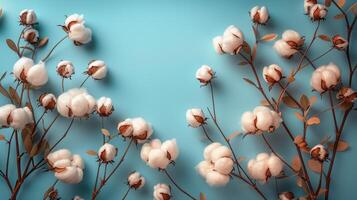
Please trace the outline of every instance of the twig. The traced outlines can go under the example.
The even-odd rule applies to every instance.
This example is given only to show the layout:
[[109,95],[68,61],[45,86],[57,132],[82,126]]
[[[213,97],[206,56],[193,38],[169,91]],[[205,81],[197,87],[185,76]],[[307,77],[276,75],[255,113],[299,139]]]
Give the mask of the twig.
[[67,35],[64,36],[64,37],[55,44],[47,55],[42,59],[40,59],[44,62],[48,59],[56,47],[69,36]]
[[196,198],[191,195],[178,185],[175,181],[170,175],[166,169],[163,170],[167,176],[170,180],[176,187],[178,189],[191,199],[193,200],[197,200]]

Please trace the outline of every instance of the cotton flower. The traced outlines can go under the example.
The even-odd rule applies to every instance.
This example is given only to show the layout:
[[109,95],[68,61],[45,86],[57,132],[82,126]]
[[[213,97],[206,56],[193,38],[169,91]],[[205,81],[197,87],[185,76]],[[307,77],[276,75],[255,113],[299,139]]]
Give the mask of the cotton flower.
[[264,25],[269,19],[269,14],[268,9],[264,6],[262,7],[256,6],[252,8],[250,12],[250,16],[253,23],[262,24]]
[[117,129],[119,134],[120,134],[124,137],[131,137],[132,135],[133,130],[132,121],[131,119],[127,119],[119,123],[118,124]]
[[291,192],[283,192],[279,194],[279,200],[291,200],[295,199],[295,197],[293,193]]
[[339,91],[336,96],[336,98],[343,101],[344,102],[349,103],[353,103],[357,98],[357,92],[355,92],[352,88],[342,87]]
[[128,184],[130,188],[134,188],[135,190],[138,189],[142,188],[145,184],[145,178],[138,172],[132,172],[128,177]]
[[257,155],[255,159],[250,159],[247,166],[248,172],[252,178],[260,181],[264,183],[272,176],[278,176],[281,172],[283,169],[283,163],[276,155],[272,154],[270,155],[266,153],[261,153]]
[[196,167],[197,170],[201,176],[205,178],[208,184],[214,186],[221,186],[226,185],[229,181],[229,174],[233,171],[233,166],[232,153],[228,147],[224,146],[219,143],[215,142],[207,146],[204,150],[203,156],[205,160],[200,162]]
[[165,142],[161,143],[161,141],[157,139],[153,140],[149,143],[145,143],[142,148],[141,151],[140,155],[143,161],[145,161],[150,167],[160,169],[166,169],[167,167],[170,163],[175,161],[178,156],[179,152],[177,144],[175,139],[165,141]]
[[196,72],[196,78],[201,84],[202,85],[204,86],[208,84],[214,76],[214,71],[211,69],[212,68],[206,65],[202,65]]
[[111,144],[107,143],[103,144],[98,151],[98,157],[100,160],[100,161],[104,163],[113,162],[113,161],[117,154],[117,148]]
[[335,35],[332,39],[333,45],[336,49],[340,50],[344,50],[346,49],[348,45],[348,41],[339,35]]
[[201,125],[205,124],[206,118],[202,110],[198,108],[191,108],[193,109],[188,109],[186,113],[186,120],[189,125],[190,126],[194,128],[200,127]]
[[311,158],[317,160],[321,162],[326,161],[324,160],[328,159],[328,151],[323,145],[319,144],[315,146],[310,150],[310,154]]
[[283,71],[282,70],[279,66],[275,64],[270,64],[272,65],[266,66],[263,69],[263,77],[266,82],[270,85],[272,85],[281,80]]
[[85,23],[83,15],[75,14],[73,14],[66,18],[65,22],[64,29],[68,34],[69,39],[70,39],[75,42],[73,43],[76,45],[80,45],[85,44],[90,42],[92,38],[92,34],[91,29],[87,28],[85,25]]
[[107,67],[103,60],[94,60],[89,63],[86,73],[93,78],[93,79],[98,80],[105,78],[107,73]]
[[46,110],[54,110],[52,109],[56,108],[56,101],[57,101],[55,96],[53,94],[49,93],[45,93],[41,95],[40,96],[38,101],[40,106],[44,108]]
[[310,83],[314,90],[318,91],[318,92],[322,93],[335,87],[340,81],[340,76],[341,76],[339,68],[338,68],[335,64],[331,63],[327,65],[323,65],[319,67],[313,72]]
[[95,105],[96,103],[95,99],[90,95],[89,95],[85,89],[73,88],[63,93],[58,97],[57,102],[57,109],[60,114],[65,117],[85,117],[92,113],[95,109]]
[[244,41],[244,37],[242,32],[237,28],[235,26],[231,25],[224,31],[223,36],[218,36],[213,39],[213,45],[215,49],[218,54],[228,53],[233,55],[238,54],[243,45]]
[[8,120],[11,113],[13,111],[16,109],[16,106],[12,104],[6,104],[8,105],[1,106],[0,109],[0,127],[8,127],[10,126],[10,122]]
[[219,53],[220,55],[224,53],[225,53],[222,48],[223,38],[222,36],[215,36],[217,37],[213,38],[212,43],[214,48],[218,55]]
[[295,31],[291,30],[286,30],[282,35],[282,39],[276,41],[274,45],[274,49],[278,52],[277,53],[286,58],[288,58],[292,57],[293,54],[297,53],[299,48],[303,45],[304,41],[304,37],[301,37],[299,33]]
[[74,67],[72,63],[72,62],[65,60],[60,61],[57,65],[57,69],[56,70],[58,74],[59,75],[64,78],[71,78],[71,77],[74,73]]
[[316,4],[314,5],[310,8],[309,15],[311,19],[311,20],[316,21],[325,19],[325,17],[327,14],[327,7],[324,5],[320,4]]
[[317,0],[304,0],[304,10],[305,14],[309,14],[310,12],[311,7],[315,5],[316,3],[317,5]]
[[153,194],[154,200],[170,200],[171,198],[171,190],[170,186],[169,186],[165,184],[158,184],[154,186],[154,190]]
[[36,29],[30,28],[25,30],[22,36],[24,39],[25,40],[31,44],[34,44],[38,42],[39,40],[39,33]]
[[241,118],[241,124],[242,128],[245,133],[255,134],[259,134],[263,132],[271,132],[278,128],[279,127],[282,120],[278,113],[264,106],[257,106],[251,113],[250,111],[243,113],[243,114]]
[[74,184],[76,184],[82,181],[83,175],[84,164],[83,160],[78,154],[72,155],[70,151],[66,149],[62,149],[57,151],[56,151],[49,154],[48,155],[46,159],[49,165],[51,170],[53,171],[56,178],[65,183]]
[[112,104],[112,100],[110,98],[104,97],[102,97],[97,100],[97,108],[96,110],[98,114],[102,117],[107,117],[111,115],[114,109],[113,105]]
[[48,79],[48,74],[44,62],[40,61],[38,64],[34,65],[34,63],[32,59],[26,57],[22,57],[14,64],[13,69],[13,74],[15,75],[16,79],[22,81],[23,83],[27,83],[35,87],[39,87],[47,83]]
[[32,25],[36,23],[37,22],[37,18],[36,14],[33,10],[29,9],[25,9],[21,11],[19,16],[20,20],[20,24],[23,25]]

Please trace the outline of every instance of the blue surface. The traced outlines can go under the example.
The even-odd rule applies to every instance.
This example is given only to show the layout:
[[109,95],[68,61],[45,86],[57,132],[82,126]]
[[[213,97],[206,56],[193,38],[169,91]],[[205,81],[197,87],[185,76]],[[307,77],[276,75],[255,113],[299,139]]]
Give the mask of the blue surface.
[[[180,148],[180,155],[175,166],[168,169],[181,185],[197,197],[200,191],[206,193],[208,199],[260,199],[251,189],[240,181],[232,180],[226,187],[210,188],[194,169],[195,165],[203,159],[202,152],[207,143],[200,130],[187,127],[185,113],[187,108],[211,106],[209,88],[201,88],[194,76],[196,69],[203,64],[211,65],[217,73],[215,84],[218,117],[227,134],[240,129],[240,116],[244,111],[251,110],[258,105],[262,97],[250,86],[243,81],[242,77],[253,77],[248,68],[236,65],[240,59],[230,56],[219,56],[213,50],[210,39],[221,34],[228,25],[234,24],[242,30],[250,44],[253,39],[248,11],[255,5],[265,5],[270,9],[271,17],[269,25],[261,29],[264,34],[274,32],[280,35],[286,29],[295,29],[310,40],[315,26],[303,13],[303,1],[270,0],[238,1],[176,0],[136,1],[35,1],[5,0],[0,2],[5,11],[5,15],[0,21],[0,50],[1,72],[11,70],[17,56],[7,48],[4,39],[9,38],[15,39],[20,32],[17,15],[22,9],[29,8],[36,10],[39,19],[41,36],[49,36],[50,42],[39,54],[41,58],[64,33],[57,25],[63,23],[66,14],[81,13],[85,15],[86,22],[93,30],[94,40],[89,46],[75,47],[70,41],[66,41],[57,49],[47,64],[51,77],[47,86],[40,91],[53,91],[56,95],[60,94],[60,79],[55,72],[55,65],[62,59],[72,60],[77,71],[72,81],[65,81],[66,88],[78,86],[84,77],[81,73],[91,59],[102,59],[108,64],[110,73],[105,81],[90,81],[86,83],[87,88],[95,97],[108,96],[114,100],[116,111],[110,119],[105,121],[105,127],[114,132],[118,122],[124,118],[142,116],[154,125],[154,138],[167,139],[176,138]],[[69,199],[77,194],[87,199],[90,195],[95,176],[96,166],[95,158],[86,154],[86,150],[99,148],[101,139],[99,118],[93,117],[89,120],[76,121],[69,135],[60,146],[82,155],[86,165],[84,180],[80,185],[59,184],[58,188],[63,199]],[[169,183],[168,179],[156,170],[150,169],[139,157],[140,148],[132,148],[120,170],[110,181],[100,195],[99,199],[120,199],[127,188],[125,184],[128,173],[134,170],[141,172],[147,178],[147,184],[142,190],[129,193],[128,199],[152,199],[152,186],[160,182]],[[356,155],[356,124],[351,123],[357,116],[354,112],[348,121],[343,138],[350,141],[351,147],[348,151],[337,155],[332,185],[331,199],[350,199],[356,195],[352,188],[355,183]],[[39,199],[48,187],[55,179],[52,173],[42,173],[34,176],[26,182],[18,199]],[[274,63],[279,64],[286,72],[297,63],[296,59],[284,60],[272,51],[273,42],[263,44],[258,51],[258,66],[259,76],[263,66]],[[238,153],[248,159],[263,151],[268,151],[260,137],[246,137],[243,141],[241,137],[234,139],[233,146],[238,149]],[[270,141],[277,147],[277,151],[289,160],[296,154],[290,142],[283,131],[279,129],[277,133],[268,135]],[[325,113],[319,127],[310,128],[308,134],[312,144],[316,144],[323,136],[333,134],[331,113]],[[303,92],[312,96],[309,80],[312,72],[311,68],[306,68],[298,77],[291,90],[298,97]],[[329,11],[327,21],[322,23],[320,32],[332,35],[338,33],[345,35],[343,20],[337,22],[331,17],[338,11],[334,8]],[[339,65],[343,72],[347,72],[347,66],[342,52],[335,51],[315,64],[320,65],[332,61]],[[302,132],[302,125],[295,118],[292,112],[287,112],[288,124],[296,135]],[[49,140],[53,141],[61,135],[63,128],[69,123],[69,119],[61,119],[51,133]],[[302,191],[294,186],[294,178],[279,182],[279,191],[291,190],[302,195]],[[311,58],[319,55],[328,48],[327,44],[318,40],[313,46]],[[262,189],[270,199],[276,199],[273,180]],[[8,195],[8,190],[2,180],[0,186],[1,199]],[[4,166],[5,144],[0,145],[0,165]],[[125,144],[118,138],[114,143],[119,149],[119,155],[124,151]],[[187,199],[177,189],[173,188],[174,199]],[[222,141],[215,128],[211,126],[210,130],[214,138]],[[316,107],[316,111],[325,109],[328,105],[319,103]],[[6,83],[12,83],[12,78],[8,77]],[[356,47],[351,58],[356,58]],[[342,81],[347,82],[345,74]],[[2,105],[6,101],[1,97]],[[1,130],[8,137],[8,132]],[[311,176],[318,178],[311,171]]]

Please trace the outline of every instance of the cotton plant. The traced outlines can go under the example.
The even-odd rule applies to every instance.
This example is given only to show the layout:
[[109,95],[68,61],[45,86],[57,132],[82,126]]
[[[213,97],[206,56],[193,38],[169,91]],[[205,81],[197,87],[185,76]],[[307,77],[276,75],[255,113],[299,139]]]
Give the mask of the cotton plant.
[[[305,192],[302,197],[294,194],[295,188],[290,191],[278,191],[277,197],[281,200],[298,199],[317,199],[323,196],[327,200],[331,191],[332,173],[337,153],[348,149],[348,143],[342,140],[343,129],[351,112],[355,109],[354,103],[357,98],[357,93],[352,87],[352,81],[354,73],[357,67],[352,65],[350,44],[352,37],[352,30],[355,24],[356,18],[351,22],[349,18],[350,14],[343,8],[345,1],[336,1],[332,0],[321,2],[317,0],[304,0],[303,5],[304,12],[316,27],[311,38],[306,37],[293,29],[286,29],[278,39],[278,34],[272,33],[260,35],[265,26],[269,26],[270,20],[268,9],[264,6],[255,6],[248,12],[252,23],[253,35],[256,41],[251,46],[245,39],[243,30],[232,24],[224,30],[223,35],[214,37],[212,41],[214,51],[219,55],[238,56],[241,60],[239,65],[245,65],[251,70],[255,79],[244,78],[244,81],[259,91],[263,98],[262,102],[254,110],[241,113],[240,130],[228,136],[221,125],[216,111],[214,91],[215,73],[211,66],[204,65],[197,70],[196,77],[201,86],[210,86],[212,105],[207,107],[208,119],[201,108],[191,108],[186,111],[186,120],[189,126],[195,128],[201,128],[209,143],[204,150],[204,159],[196,167],[197,172],[201,175],[210,186],[223,186],[230,183],[231,178],[237,179],[248,185],[263,199],[269,199],[261,188],[265,186],[265,183],[275,178],[277,182],[284,177],[295,177],[297,186],[303,188]],[[242,133],[247,137],[260,137],[270,152],[261,152],[254,158],[249,159],[247,165],[231,144],[231,140]],[[266,64],[259,73],[260,68],[256,64],[256,59],[259,55],[258,47],[261,43],[276,40],[272,47],[276,53],[284,59],[290,59],[295,56],[298,61],[292,69],[286,70],[286,67],[275,64]],[[302,70],[310,72],[310,88],[318,96],[328,96],[327,109],[322,111],[318,111],[311,109],[317,101],[317,97],[293,93],[289,86],[296,82],[297,76]],[[312,126],[320,126],[320,113],[331,112],[333,122],[331,128],[335,137],[323,139],[317,145],[308,139]],[[333,18],[338,19],[345,19],[347,38],[342,34],[329,35],[319,33],[320,24],[328,20],[329,9],[331,5],[336,6],[340,13]],[[286,134],[288,139],[285,144],[293,147],[297,154],[293,158],[291,163],[287,161],[292,159],[281,155],[270,142],[267,133],[278,134]],[[315,62],[334,50],[346,55],[349,70],[347,75],[348,79],[343,80],[342,70],[332,60],[318,67]],[[302,134],[300,135],[292,131],[290,126],[286,122],[288,114],[285,109],[293,109],[298,122],[303,124]],[[310,58],[310,52],[314,43],[318,38],[330,44],[330,48],[315,58]],[[212,139],[205,126],[212,124],[216,127],[225,144]],[[311,173],[319,173],[318,180],[314,182]],[[354,3],[348,10],[356,14]],[[278,90],[278,96],[274,95],[270,90]],[[337,112],[343,115],[342,119],[336,118]],[[298,94],[301,98],[295,98]]]

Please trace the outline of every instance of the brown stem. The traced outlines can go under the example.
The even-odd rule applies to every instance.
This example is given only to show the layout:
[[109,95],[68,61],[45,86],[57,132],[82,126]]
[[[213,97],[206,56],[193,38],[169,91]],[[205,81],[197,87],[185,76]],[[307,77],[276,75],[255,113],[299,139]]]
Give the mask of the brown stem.
[[17,169],[18,179],[21,179],[21,161],[20,152],[19,145],[18,132],[16,129],[15,133],[15,137],[16,151],[16,155]]
[[131,189],[129,186],[128,188],[122,199],[123,200],[125,200],[129,193]]
[[99,176],[101,164],[101,162],[98,162],[98,164],[96,176],[95,183],[93,188],[93,192],[94,190],[95,192],[97,187]]
[[216,110],[215,106],[214,93],[213,86],[212,82],[209,82],[211,93],[212,106],[213,112],[214,115],[213,115],[216,120]]
[[247,184],[259,194],[262,198],[262,199],[267,200],[267,199],[264,194],[260,191],[256,185],[257,184],[253,184],[247,181],[245,178],[238,174],[231,172],[231,175],[234,176],[239,179],[243,181]]
[[201,126],[204,132],[204,133],[209,141],[213,143],[214,142],[210,137],[207,132],[207,131],[204,126],[203,124],[202,126]]
[[64,139],[67,135],[69,131],[72,126],[75,119],[76,118],[72,118],[71,122],[70,123],[70,124],[62,137],[50,148],[49,152],[50,152]]
[[319,192],[321,188],[322,183],[323,171],[323,162],[321,162],[320,171],[319,181],[318,186],[315,192],[315,196],[318,196]]
[[79,87],[82,87],[88,79],[90,76],[88,75],[80,85]]
[[64,36],[64,37],[55,44],[47,55],[42,59],[40,59],[44,62],[48,59],[56,47],[69,36],[67,35]]
[[178,189],[187,196],[191,199],[193,200],[197,200],[196,198],[191,195],[178,185],[176,182],[170,175],[166,169],[163,170],[167,176],[170,180],[176,187]]

